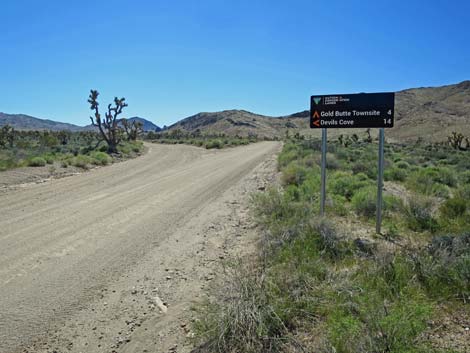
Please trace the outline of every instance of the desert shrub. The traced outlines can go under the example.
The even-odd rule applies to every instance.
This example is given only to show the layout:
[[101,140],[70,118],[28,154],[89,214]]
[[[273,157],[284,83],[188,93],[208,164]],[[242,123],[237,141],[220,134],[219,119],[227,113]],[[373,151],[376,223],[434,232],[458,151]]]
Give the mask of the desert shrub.
[[216,140],[211,140],[207,142],[206,141],[205,148],[208,149],[219,149],[223,147],[223,142],[221,140],[215,139]]
[[377,166],[375,162],[375,159],[370,159],[369,161],[366,157],[362,157],[364,158],[352,164],[351,169],[352,170],[354,174],[362,173],[368,176],[368,178],[373,179],[373,180],[377,178]]
[[283,171],[281,179],[284,185],[298,185],[302,184],[305,179],[306,179],[307,173],[307,169],[296,162],[291,162]]
[[89,164],[93,163],[92,162],[91,158],[87,156],[83,155],[79,155],[75,157],[74,157],[71,163],[73,166],[84,169],[88,169]]
[[460,181],[463,185],[464,184],[470,185],[470,170],[468,170],[463,172],[459,174],[460,180]]
[[46,165],[46,160],[44,158],[40,157],[34,157],[28,161],[28,166],[37,167],[42,167]]
[[470,200],[470,184],[464,184],[466,185],[462,185],[456,192],[455,195],[461,198],[468,200]]
[[4,158],[2,155],[0,158],[0,171],[3,171],[17,167],[19,165],[18,161],[16,161],[14,157],[8,157]]
[[415,339],[427,327],[426,323],[432,312],[432,308],[418,284],[414,274],[412,261],[402,256],[387,255],[372,261],[361,264],[361,269],[352,280],[361,290],[351,290],[350,295],[340,295],[335,299],[340,302],[335,305],[335,309],[329,316],[327,322],[330,342],[335,351],[339,353],[372,352],[409,352],[411,347],[416,347]]
[[[228,270],[227,279],[223,286],[222,299],[217,303],[209,303],[199,308],[201,319],[195,322],[194,329],[203,342],[199,348],[199,352],[237,352],[244,353],[267,352],[278,352],[286,339],[287,330],[283,322],[275,311],[269,297],[264,276],[258,271],[239,266]],[[226,293],[231,293],[227,297]]]
[[359,190],[355,193],[351,200],[354,209],[357,214],[365,217],[370,218],[374,216],[376,212],[376,194],[377,190],[373,187],[367,187]]
[[445,217],[452,219],[459,217],[464,215],[468,207],[468,200],[458,197],[454,197],[452,198],[447,200],[441,205],[440,210],[441,214]]
[[361,173],[356,175],[352,175],[346,172],[338,171],[331,175],[328,179],[328,189],[335,194],[342,196],[349,200],[353,197],[354,193],[360,189],[371,184],[370,179],[364,178],[365,174]]
[[340,259],[350,252],[350,244],[346,241],[344,236],[339,235],[338,231],[331,222],[327,221],[325,218],[317,222],[313,222],[311,225],[313,230],[309,236],[316,239],[317,251],[322,255],[334,260]]
[[[377,204],[377,188],[373,186],[369,186],[358,190],[354,195],[351,201],[354,209],[357,214],[363,216],[367,218],[371,218],[375,216],[376,212]],[[384,216],[388,216],[392,212],[397,212],[403,210],[403,203],[401,199],[393,195],[385,194],[387,195],[383,195],[383,208]]]
[[417,254],[414,252],[408,256],[415,261],[415,272],[431,296],[440,299],[445,299],[454,298],[466,301],[470,296],[470,233],[467,232],[459,235],[447,235],[437,236],[433,238],[428,247]]
[[431,194],[437,197],[444,198],[448,198],[450,195],[450,188],[446,185],[437,183],[433,185],[431,189]]
[[400,160],[395,163],[395,167],[399,169],[404,169],[406,170],[410,168],[409,162],[408,164],[406,161],[402,161]]
[[313,202],[319,197],[320,187],[320,174],[313,171],[309,170],[303,182],[299,187],[301,198],[306,201]]
[[384,179],[387,181],[405,181],[406,177],[407,177],[407,173],[406,169],[402,169],[397,167],[393,167],[385,169],[384,174]]
[[387,195],[383,195],[383,205],[384,211],[388,212],[386,213],[393,212],[398,212],[403,210],[403,203],[402,199],[394,195],[386,194]]
[[408,204],[405,210],[406,217],[409,228],[416,231],[423,231],[428,230],[433,231],[437,229],[437,223],[433,215],[433,202],[430,198],[419,196],[415,196],[408,199]]
[[94,152],[90,153],[91,161],[93,164],[98,165],[105,165],[109,164],[112,160],[110,156],[106,153],[97,151],[98,152]]
[[47,164],[53,164],[54,162],[54,157],[51,155],[44,155],[41,157],[45,159],[43,160],[45,160]]
[[290,163],[298,158],[298,152],[297,147],[295,144],[289,143],[284,146],[283,151],[279,154],[278,159],[279,168],[281,169],[285,167]]
[[328,213],[332,213],[341,216],[346,216],[348,213],[347,201],[349,201],[344,197],[339,195],[333,194],[329,194],[331,195],[327,195],[326,204],[327,211]]
[[417,171],[409,175],[408,182],[408,188],[409,188],[418,192],[429,195],[432,194],[432,188],[436,181],[437,177],[437,171],[430,169],[422,169],[422,168]]
[[450,187],[455,187],[457,183],[457,178],[455,174],[455,172],[448,168],[442,167],[438,168],[436,168],[437,174],[437,179],[436,181],[442,184],[446,185]]
[[330,153],[327,153],[326,158],[326,168],[331,170],[335,170],[340,168],[341,164],[340,163],[334,154]]

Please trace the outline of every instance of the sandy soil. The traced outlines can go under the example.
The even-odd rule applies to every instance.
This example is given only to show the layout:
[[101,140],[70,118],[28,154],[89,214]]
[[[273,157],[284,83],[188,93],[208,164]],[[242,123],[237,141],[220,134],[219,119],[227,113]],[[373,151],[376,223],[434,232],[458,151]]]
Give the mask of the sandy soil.
[[4,189],[0,194],[0,352],[190,352],[190,308],[216,276],[221,261],[248,250],[257,235],[247,215],[247,204],[250,193],[269,184],[275,173],[275,154],[280,150],[280,143],[264,142],[226,150],[212,151],[181,145],[151,145],[148,153],[136,159],[66,178],[49,180],[40,184],[30,184],[22,188]]

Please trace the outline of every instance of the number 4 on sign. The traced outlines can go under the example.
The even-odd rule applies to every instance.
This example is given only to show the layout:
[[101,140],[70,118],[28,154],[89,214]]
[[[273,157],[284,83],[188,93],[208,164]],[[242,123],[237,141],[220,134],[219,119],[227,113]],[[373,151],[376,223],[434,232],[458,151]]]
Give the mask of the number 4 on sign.
[[392,110],[388,110],[387,114],[390,115],[392,115]]

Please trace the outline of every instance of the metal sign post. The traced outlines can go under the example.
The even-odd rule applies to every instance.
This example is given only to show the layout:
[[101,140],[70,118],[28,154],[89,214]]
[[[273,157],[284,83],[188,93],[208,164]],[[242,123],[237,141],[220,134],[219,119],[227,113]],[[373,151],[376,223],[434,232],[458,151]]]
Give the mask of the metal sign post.
[[327,129],[323,127],[322,132],[322,145],[321,168],[321,184],[320,215],[324,216],[325,211],[326,189],[326,164],[327,142]]
[[382,210],[383,200],[382,196],[383,186],[384,161],[384,128],[380,128],[379,133],[379,141],[378,164],[378,170],[377,191],[377,195],[376,218],[376,233],[379,234],[381,233]]
[[314,129],[322,129],[322,146],[321,179],[320,213],[323,217],[325,213],[326,187],[326,166],[327,132],[327,128],[380,128],[379,137],[379,157],[377,191],[376,224],[376,232],[380,233],[381,228],[383,197],[382,198],[383,181],[384,159],[384,128],[392,128],[394,124],[394,105],[395,93],[361,93],[359,94],[349,94],[325,95],[311,96],[310,105],[310,127]]

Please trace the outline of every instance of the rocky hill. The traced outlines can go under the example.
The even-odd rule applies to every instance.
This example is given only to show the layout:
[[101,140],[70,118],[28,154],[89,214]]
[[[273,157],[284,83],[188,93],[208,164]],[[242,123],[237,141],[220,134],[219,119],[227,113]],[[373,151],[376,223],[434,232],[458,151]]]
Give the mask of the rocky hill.
[[396,95],[396,106],[395,127],[389,131],[389,135],[401,140],[411,140],[421,137],[426,140],[441,141],[451,134],[452,131],[462,132],[466,135],[470,135],[470,81],[464,81],[458,84],[436,87],[410,89],[398,92]]
[[[458,131],[470,136],[470,81],[464,81],[458,84],[436,87],[407,89],[396,93],[396,106],[395,127],[387,130],[387,137],[397,141],[404,141],[415,140],[420,137],[429,141],[443,141],[454,131]],[[222,132],[229,135],[235,134],[244,135],[253,134],[270,137],[276,136],[280,137],[285,134],[286,129],[292,129],[306,135],[319,135],[319,130],[309,130],[308,118],[309,114],[308,110],[281,117],[272,117],[255,114],[244,110],[227,110],[213,113],[200,113],[184,119],[170,126],[168,130],[179,129],[192,132],[198,130],[203,133]],[[345,134],[359,132],[355,129],[331,129],[330,134],[334,136],[340,133]]]
[[228,135],[235,135],[246,136],[252,134],[269,137],[284,135],[286,129],[303,129],[307,127],[308,123],[308,113],[283,117],[270,117],[257,114],[243,110],[227,110],[219,112],[205,112],[194,115],[184,119],[170,126],[168,130],[180,129],[184,131],[193,132],[198,131],[202,133],[224,133]]

